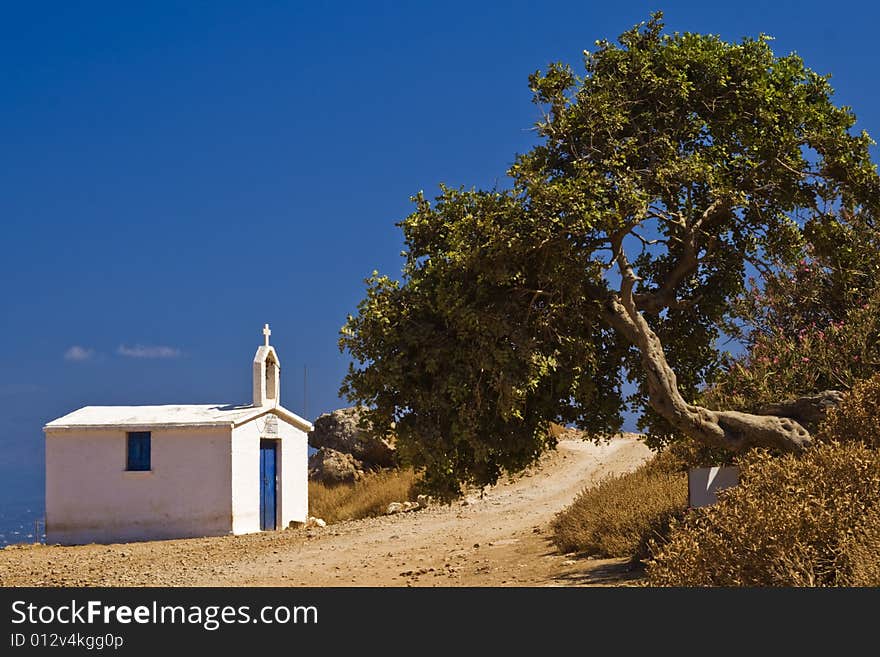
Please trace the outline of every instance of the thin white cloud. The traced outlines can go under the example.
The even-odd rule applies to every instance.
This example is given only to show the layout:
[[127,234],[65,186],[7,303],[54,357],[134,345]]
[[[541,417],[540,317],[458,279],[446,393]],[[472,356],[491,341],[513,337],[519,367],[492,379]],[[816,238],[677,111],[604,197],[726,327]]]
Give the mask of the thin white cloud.
[[125,345],[120,345],[117,350],[118,354],[125,357],[149,359],[165,359],[176,358],[182,355],[179,349],[167,346],[148,346],[137,344],[130,347]]
[[77,362],[81,362],[89,360],[93,358],[95,354],[95,350],[78,345],[73,345],[66,350],[64,354],[64,359],[68,361]]

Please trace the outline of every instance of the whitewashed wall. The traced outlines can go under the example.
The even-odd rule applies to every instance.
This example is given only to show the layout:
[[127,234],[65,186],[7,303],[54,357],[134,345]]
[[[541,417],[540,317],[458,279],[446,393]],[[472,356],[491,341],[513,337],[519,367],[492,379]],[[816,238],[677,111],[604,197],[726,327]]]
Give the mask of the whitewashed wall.
[[290,522],[306,522],[308,515],[308,438],[307,433],[279,419],[278,426],[279,434],[282,438],[281,457],[281,475],[282,485],[279,494],[282,506],[281,527],[287,527]]
[[260,470],[259,447],[261,438],[278,439],[277,465],[278,487],[276,500],[278,528],[286,528],[291,521],[304,522],[308,517],[307,434],[279,418],[277,422],[277,435],[264,435],[266,415],[233,429],[232,442],[232,492],[233,532],[237,534],[260,532],[260,485],[259,478]]
[[259,454],[260,428],[263,424],[263,419],[257,419],[232,430],[232,478],[231,482],[232,530],[236,535],[260,531],[259,505],[260,499],[260,459]]
[[228,534],[232,529],[230,428],[164,430],[151,432],[151,472],[126,472],[126,432],[118,430],[49,431],[46,435],[46,522],[47,542],[71,544],[95,542],[115,542]]

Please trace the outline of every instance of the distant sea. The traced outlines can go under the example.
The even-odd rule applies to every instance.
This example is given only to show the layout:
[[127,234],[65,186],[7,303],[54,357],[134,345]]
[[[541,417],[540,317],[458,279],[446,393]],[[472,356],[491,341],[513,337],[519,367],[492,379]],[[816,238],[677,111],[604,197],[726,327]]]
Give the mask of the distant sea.
[[45,541],[44,524],[44,503],[42,498],[30,501],[24,501],[20,508],[0,509],[0,547],[15,543],[28,542],[28,543]]
[[[45,511],[44,492],[44,477],[42,463],[25,462],[3,463],[0,469],[0,546],[23,542],[44,541],[44,515]],[[37,525],[35,534],[35,520]]]

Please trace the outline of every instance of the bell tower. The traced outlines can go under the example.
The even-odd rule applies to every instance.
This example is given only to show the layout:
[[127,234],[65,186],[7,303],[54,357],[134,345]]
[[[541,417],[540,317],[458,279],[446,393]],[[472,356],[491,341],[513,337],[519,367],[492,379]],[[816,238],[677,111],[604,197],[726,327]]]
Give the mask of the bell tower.
[[278,406],[280,402],[280,362],[276,352],[269,342],[271,331],[268,324],[265,324],[263,330],[264,344],[258,348],[253,362],[253,405],[258,407],[267,406]]

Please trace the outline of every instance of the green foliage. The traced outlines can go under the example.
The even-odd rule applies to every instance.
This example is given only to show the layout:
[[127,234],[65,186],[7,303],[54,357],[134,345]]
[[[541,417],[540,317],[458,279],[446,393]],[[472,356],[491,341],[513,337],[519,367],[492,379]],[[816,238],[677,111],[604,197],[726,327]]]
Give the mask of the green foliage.
[[664,536],[668,530],[671,519],[683,515],[687,505],[687,477],[680,461],[669,453],[664,452],[635,471],[603,480],[597,486],[585,488],[571,505],[557,515],[553,523],[553,541],[561,552],[578,552],[599,557],[622,557],[640,559],[647,557],[650,541]]
[[829,586],[878,585],[876,557],[880,542],[880,477],[880,453],[858,443],[820,445],[798,457],[792,455],[776,458],[761,452],[752,452],[743,460],[740,485],[721,492],[717,504],[690,511],[682,521],[673,521],[668,540],[652,545],[653,557],[646,566],[650,584],[677,586]]
[[[559,252],[573,247],[524,211],[519,202],[508,194],[446,190],[434,207],[418,196],[417,211],[402,224],[408,246],[404,285],[375,274],[368,282],[367,296],[343,329],[341,343],[364,367],[351,367],[342,391],[370,407],[368,415],[374,427],[394,427],[402,460],[425,471],[425,485],[437,497],[457,495],[460,481],[481,485],[495,482],[503,470],[520,471],[556,442],[548,431],[550,420],[587,422],[580,412],[588,408],[592,419],[614,429],[620,427],[620,349],[611,330],[601,327],[582,290],[582,262]],[[533,257],[515,263],[509,255],[527,250]],[[521,242],[545,233],[543,244]]]
[[829,411],[817,434],[818,440],[843,442],[857,441],[875,449],[880,448],[880,373],[856,384],[846,395],[839,405]]
[[[438,496],[455,497],[463,484],[491,484],[505,471],[519,471],[555,443],[548,431],[549,422],[574,422],[598,436],[617,431],[628,402],[640,408],[653,445],[662,445],[672,434],[671,427],[651,410],[641,355],[608,319],[609,309],[625,292],[608,254],[625,251],[636,275],[635,302],[661,340],[683,396],[690,401],[717,375],[721,362],[716,342],[744,285],[746,262],[796,262],[810,238],[827,244],[835,222],[826,209],[835,206],[853,214],[874,213],[880,184],[868,154],[869,136],[849,134],[855,120],[849,109],[833,105],[828,79],[807,69],[797,55],[775,57],[766,36],[731,45],[715,36],[686,33],[663,36],[660,14],[585,55],[583,78],[561,63],[529,77],[532,90],[546,117],[537,125],[540,144],[517,158],[509,173],[512,186],[508,191],[442,190],[433,204],[418,194],[414,212],[400,223],[406,244],[402,282],[376,274],[367,281],[367,296],[343,328],[339,346],[355,359],[341,389],[351,400],[368,406],[375,431],[384,432],[394,424],[402,457],[425,474],[425,484]],[[636,383],[637,393],[628,400],[621,391],[624,375]]]

